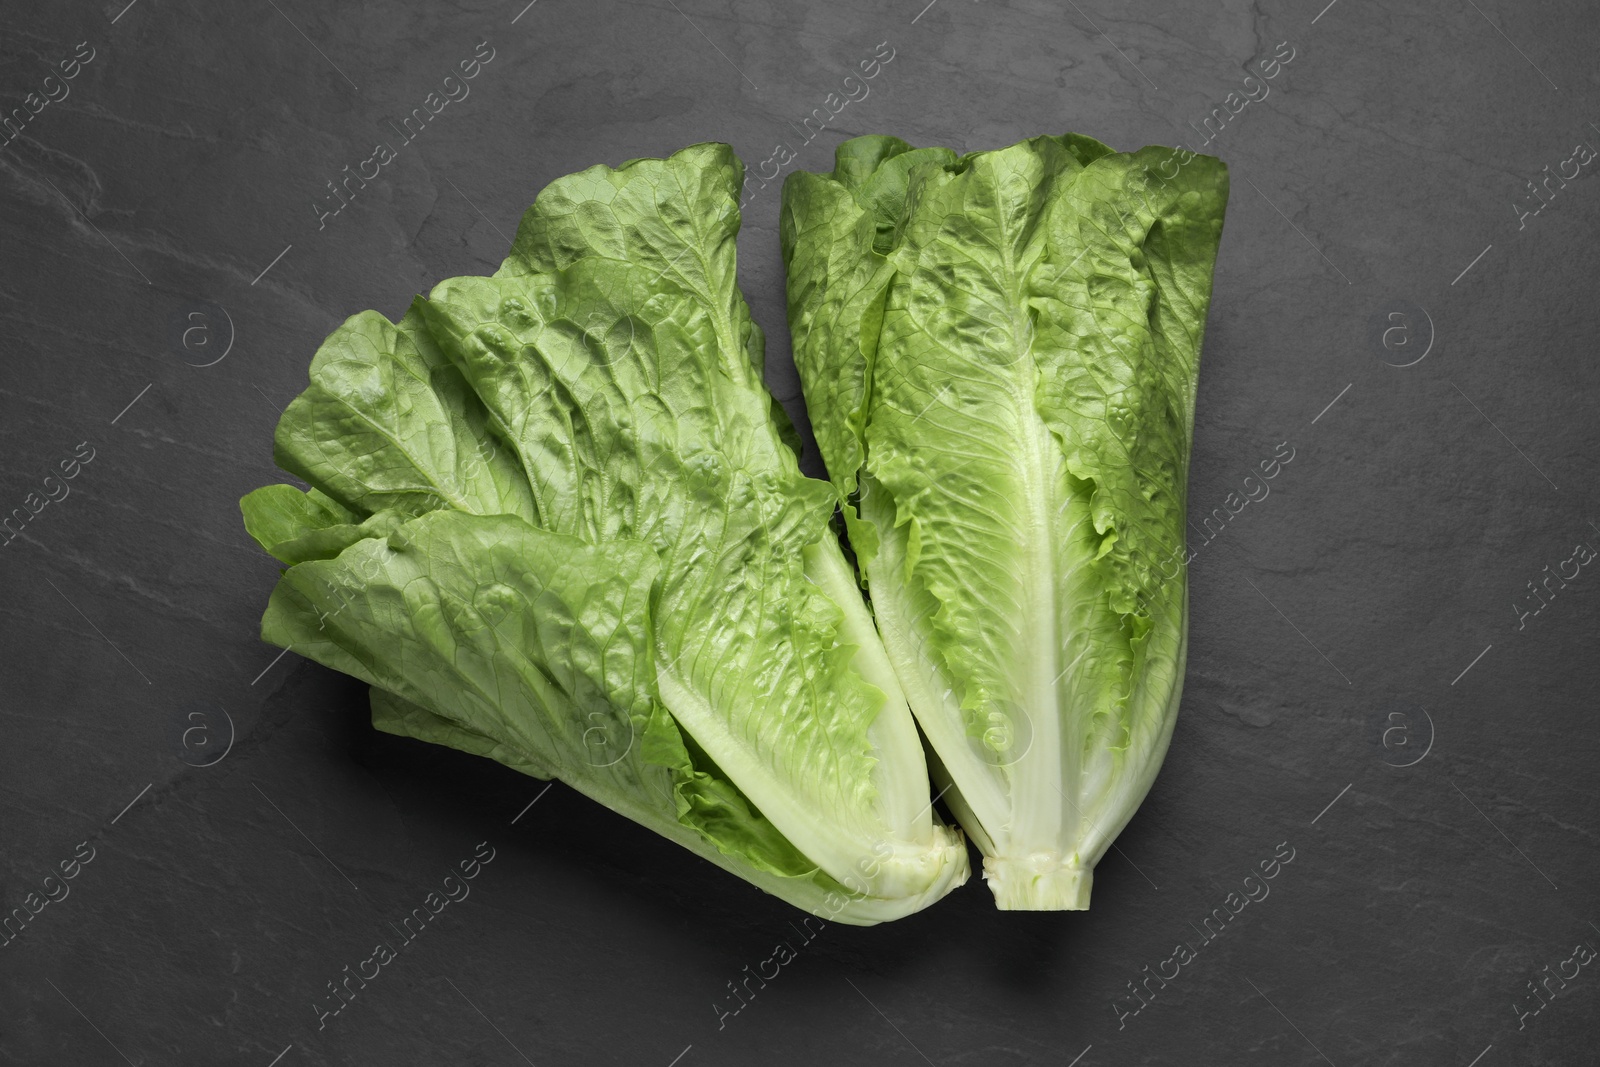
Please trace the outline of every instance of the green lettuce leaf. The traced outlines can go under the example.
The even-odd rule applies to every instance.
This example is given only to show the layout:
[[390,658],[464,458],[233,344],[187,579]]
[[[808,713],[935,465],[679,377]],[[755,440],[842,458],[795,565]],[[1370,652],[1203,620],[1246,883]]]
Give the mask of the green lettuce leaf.
[[845,509],[850,537],[893,668],[934,751],[956,815],[985,853],[984,873],[1002,909],[1087,908],[1093,867],[1142,801],[1163,759],[1175,722],[1186,650],[1185,497],[1198,363],[1227,194],[1226,168],[1201,155],[1174,166],[1171,149],[1117,153],[1095,140],[1071,134],[963,156],[883,137],[857,138],[840,146],[833,174],[793,173],[785,183],[781,221],[795,355],[820,448]]
[[288,564],[263,621],[263,637],[370,683],[375,726],[488,757],[538,777],[554,777],[803,909],[862,925],[898,917],[933,902],[967,877],[960,834],[935,822],[917,728],[831,527],[833,489],[802,475],[760,376],[762,339],[736,286],[737,197],[743,169],[727,146],[704,144],[658,159],[594,168],[552,182],[525,215],[509,257],[494,276],[447,279],[396,323],[367,311],[336,330],[313,359],[310,388],[287,409],[274,439],[277,462],[313,488],[267,487],[244,498],[247,528],[270,553]]

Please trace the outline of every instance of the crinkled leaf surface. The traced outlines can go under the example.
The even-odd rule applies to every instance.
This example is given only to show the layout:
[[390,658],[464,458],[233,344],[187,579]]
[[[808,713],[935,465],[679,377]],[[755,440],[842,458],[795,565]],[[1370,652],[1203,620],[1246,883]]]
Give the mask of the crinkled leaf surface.
[[1183,570],[1185,489],[1198,361],[1227,192],[1226,170],[1216,159],[1193,157],[1168,178],[1170,149],[1120,154],[1091,139],[1067,134],[962,157],[878,137],[845,142],[832,175],[796,173],[786,182],[782,220],[795,353],[820,445],[837,490],[858,505],[850,533],[899,679],[957,792],[963,822],[988,855],[984,868],[1002,908],[1086,906],[1089,871],[1146,794],[1170,738],[1182,676],[1188,608]]
[[245,498],[246,525],[273,554],[289,564],[264,621],[264,636],[369,682],[378,726],[488,756],[538,776],[556,776],[792,902],[857,923],[892,918],[930,903],[966,877],[960,838],[930,819],[927,775],[913,722],[830,528],[832,489],[801,475],[760,378],[762,341],[734,281],[740,164],[725,145],[696,145],[669,158],[595,168],[552,182],[525,216],[510,256],[495,277],[449,279],[394,324],[368,311],[330,336],[312,364],[312,386],[287,410],[275,440],[279,463],[314,486],[301,502],[288,487],[268,487]]

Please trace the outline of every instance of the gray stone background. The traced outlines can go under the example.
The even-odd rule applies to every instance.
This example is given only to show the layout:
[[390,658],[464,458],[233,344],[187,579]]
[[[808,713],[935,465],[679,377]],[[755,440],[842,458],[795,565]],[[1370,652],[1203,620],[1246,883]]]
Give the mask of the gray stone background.
[[[19,129],[0,150],[0,512],[58,494],[0,549],[0,905],[19,908],[75,853],[93,857],[0,953],[0,1063],[36,1065],[974,1064],[1571,1065],[1594,1062],[1600,964],[1570,962],[1596,946],[1596,590],[1578,544],[1599,546],[1594,285],[1600,193],[1577,145],[1600,145],[1596,11],[1572,0],[1273,0],[1245,2],[957,0],[790,4],[713,0],[314,4],[301,0],[12,2],[0,14],[0,108]],[[271,480],[270,431],[326,333],[365,307],[393,315],[444,276],[493,271],[536,190],[564,172],[728,140],[753,168],[788,143],[797,168],[827,170],[837,141],[869,131],[972,150],[1073,129],[1125,148],[1184,140],[1219,106],[1229,121],[1204,149],[1229,161],[1234,185],[1205,350],[1191,485],[1193,618],[1187,690],[1170,757],[1146,805],[1102,865],[1088,913],[999,914],[977,882],[926,912],[873,930],[828,926],[734,1015],[729,989],[794,934],[797,913],[572,793],[456,753],[372,732],[359,684],[258,642],[256,627],[277,567],[242,531],[237,498]],[[471,891],[320,1031],[313,1002],[482,840],[495,852]],[[775,185],[750,202],[740,249],[745,290],[769,338],[769,381],[794,414],[803,413],[786,341]],[[318,198],[484,41],[494,55],[459,99],[320,230]],[[1294,861],[1136,1016],[1112,1006],[1284,842]],[[795,129],[883,41],[895,56],[809,145]],[[1200,524],[1285,442],[1294,459],[1209,542]],[[1283,41],[1294,57],[1235,115],[1227,100]],[[1528,582],[1581,568],[1537,614]]]

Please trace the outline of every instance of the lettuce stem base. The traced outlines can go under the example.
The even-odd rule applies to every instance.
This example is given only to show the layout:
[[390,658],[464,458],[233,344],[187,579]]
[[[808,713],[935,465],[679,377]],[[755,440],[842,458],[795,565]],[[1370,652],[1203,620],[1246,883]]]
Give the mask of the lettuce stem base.
[[1060,911],[1089,909],[1093,869],[1062,862],[1059,856],[1043,856],[1011,858],[1000,856],[986,856],[983,861],[983,876],[993,893],[998,910]]

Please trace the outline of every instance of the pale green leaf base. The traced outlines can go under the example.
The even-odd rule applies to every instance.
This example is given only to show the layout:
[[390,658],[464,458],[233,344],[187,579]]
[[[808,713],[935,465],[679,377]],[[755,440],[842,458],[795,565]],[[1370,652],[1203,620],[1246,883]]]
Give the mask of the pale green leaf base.
[[1036,860],[986,856],[983,862],[983,876],[992,891],[997,909],[1035,911],[1088,910],[1092,885],[1093,869],[1062,865],[1055,856]]

